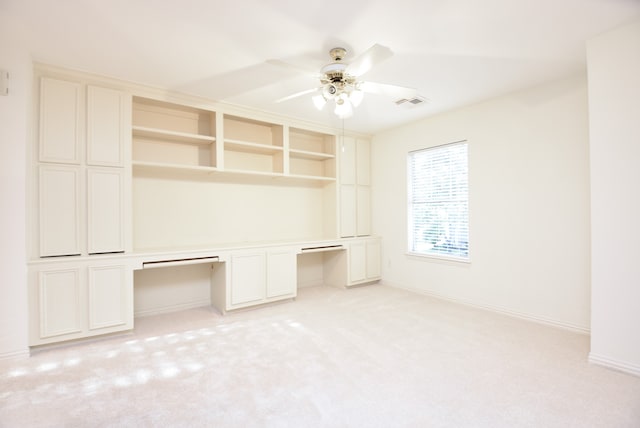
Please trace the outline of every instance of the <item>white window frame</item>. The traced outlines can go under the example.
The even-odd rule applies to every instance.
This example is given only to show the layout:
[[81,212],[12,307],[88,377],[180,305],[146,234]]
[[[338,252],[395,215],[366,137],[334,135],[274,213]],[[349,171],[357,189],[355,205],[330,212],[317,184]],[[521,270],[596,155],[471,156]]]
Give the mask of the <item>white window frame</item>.
[[[407,158],[407,235],[408,255],[470,263],[469,228],[469,146],[466,140],[456,142],[422,149],[409,152]],[[464,181],[454,180],[452,175],[446,183],[449,187],[449,192],[447,196],[439,196],[434,188],[427,188],[427,192],[422,192],[422,201],[416,194],[415,186],[421,184],[414,181],[413,161],[417,155],[437,162],[438,158],[452,149],[458,150],[460,146],[464,146],[465,161],[463,165],[457,164],[464,167]],[[444,221],[437,227],[446,231],[441,233],[440,248],[433,240],[439,236],[429,225],[433,223],[425,223],[421,233],[424,233],[424,240],[413,235],[421,228],[414,218],[414,204],[422,204],[426,215],[427,207],[431,207],[430,212],[435,212],[437,206],[444,207],[437,210],[448,220],[452,214],[460,221]],[[433,184],[431,180],[426,178],[427,182]],[[466,252],[464,245],[466,240]],[[439,166],[446,169],[444,165]],[[421,172],[426,173],[428,169]]]

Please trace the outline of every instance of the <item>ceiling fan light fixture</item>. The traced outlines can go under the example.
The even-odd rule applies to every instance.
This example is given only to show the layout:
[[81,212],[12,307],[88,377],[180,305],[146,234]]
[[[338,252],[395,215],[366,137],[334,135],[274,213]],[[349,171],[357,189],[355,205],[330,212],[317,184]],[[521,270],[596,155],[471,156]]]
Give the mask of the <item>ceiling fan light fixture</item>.
[[363,99],[364,95],[363,91],[360,91],[362,90],[355,88],[349,95],[349,99],[352,104],[353,104],[353,107],[358,107],[361,103]]
[[312,100],[314,105],[318,110],[322,110],[324,106],[325,106],[327,101],[323,95],[313,95]]
[[336,98],[339,94],[339,89],[337,86],[332,83],[325,84],[322,90],[322,96],[327,100]]
[[395,101],[398,105],[405,103],[409,105],[419,104],[423,100],[416,98],[416,89],[399,86],[360,80],[361,76],[368,72],[372,67],[393,55],[392,51],[387,47],[378,44],[374,45],[348,63],[343,62],[347,52],[346,48],[338,47],[331,49],[329,53],[333,61],[321,68],[319,78],[320,86],[285,97],[275,101],[280,102],[312,93],[312,102],[318,110],[322,110],[327,103],[333,101],[335,114],[342,118],[350,117],[353,113],[353,109],[357,107],[362,103],[365,92],[380,95],[390,96],[401,100]]
[[328,101],[335,101],[335,114],[341,118],[351,117],[353,114],[353,108],[358,106],[362,101],[364,95],[363,91],[358,88],[358,83],[353,80],[333,82],[325,83],[321,89],[320,94],[313,95],[312,100],[317,109],[321,110]]
[[353,114],[353,110],[352,105],[347,98],[346,99],[346,94],[342,94],[345,96],[340,98],[336,99],[336,104],[334,112],[339,118],[343,119],[351,117]]

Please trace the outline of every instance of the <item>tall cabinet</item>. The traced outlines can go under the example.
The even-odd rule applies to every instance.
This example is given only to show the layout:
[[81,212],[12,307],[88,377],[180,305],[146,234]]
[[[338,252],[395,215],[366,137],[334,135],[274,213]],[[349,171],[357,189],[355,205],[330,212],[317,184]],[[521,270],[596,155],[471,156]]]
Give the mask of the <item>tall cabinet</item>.
[[339,213],[340,219],[340,237],[346,238],[351,237],[363,238],[348,243],[349,248],[347,262],[347,285],[357,285],[379,280],[381,275],[380,263],[381,253],[380,238],[371,237],[371,190],[370,167],[370,141],[366,139],[343,136],[339,144],[340,158],[340,183],[339,187],[340,207]]
[[346,237],[367,236],[371,234],[370,205],[371,186],[370,177],[370,140],[343,136],[339,144],[340,161],[340,237]]
[[127,171],[125,167],[125,154],[129,147],[130,103],[126,94],[121,91],[50,78],[41,78],[40,83],[40,119],[39,138],[38,179],[40,243],[38,257],[52,257],[107,253],[117,253],[126,251],[125,232],[125,201]]
[[79,80],[66,80],[61,78],[41,77],[37,83],[39,87],[38,107],[39,127],[36,165],[38,244],[32,258],[39,261],[31,265],[29,273],[30,301],[30,344],[35,345],[132,328],[133,317],[131,285],[132,272],[123,261],[105,256],[127,252],[128,218],[127,211],[130,173],[127,167],[127,153],[130,149],[130,97],[123,91],[89,84]]

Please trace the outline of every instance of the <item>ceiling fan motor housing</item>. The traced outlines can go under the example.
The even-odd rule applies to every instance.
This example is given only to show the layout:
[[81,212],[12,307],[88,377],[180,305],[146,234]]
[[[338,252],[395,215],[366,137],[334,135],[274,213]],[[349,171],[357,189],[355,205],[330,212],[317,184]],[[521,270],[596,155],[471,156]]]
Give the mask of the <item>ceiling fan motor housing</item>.
[[334,61],[341,61],[345,57],[347,50],[341,47],[336,47],[332,49],[329,51],[330,55]]

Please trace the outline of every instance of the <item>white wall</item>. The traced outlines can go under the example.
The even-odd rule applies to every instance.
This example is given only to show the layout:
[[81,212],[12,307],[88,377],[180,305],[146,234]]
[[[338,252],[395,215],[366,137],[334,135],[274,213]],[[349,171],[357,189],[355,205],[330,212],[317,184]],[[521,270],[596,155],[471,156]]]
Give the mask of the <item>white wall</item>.
[[[214,182],[207,178],[203,180],[181,179],[176,180],[138,175],[133,179],[134,249],[144,249],[173,246],[201,246],[239,242],[282,241],[310,238],[314,239],[336,236],[325,236],[323,216],[325,209],[323,188],[315,187],[257,184],[247,184],[227,182]],[[330,206],[335,209],[335,202]]]
[[210,291],[211,287],[211,264],[201,263],[192,265],[138,270],[134,271],[134,316],[138,317],[170,312],[195,307],[211,305]]
[[32,72],[31,59],[26,49],[21,48],[19,37],[19,27],[7,16],[0,15],[0,69],[9,70],[9,96],[0,96],[0,198],[2,202],[0,215],[0,358],[28,354],[27,331],[26,241],[26,203],[25,199],[26,179],[26,147],[28,139],[28,123]]
[[591,168],[592,258],[592,334],[590,360],[640,375],[640,128],[640,20],[632,24],[612,31],[590,40],[587,45],[588,59]]
[[[383,279],[385,283],[587,332],[590,322],[588,117],[586,78],[582,75],[553,82],[443,114],[376,135],[372,147],[373,194],[373,231],[383,237]],[[472,263],[464,264],[407,256],[406,183],[406,158],[409,151],[467,139],[469,144],[470,192],[470,242]]]

